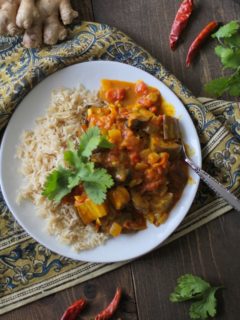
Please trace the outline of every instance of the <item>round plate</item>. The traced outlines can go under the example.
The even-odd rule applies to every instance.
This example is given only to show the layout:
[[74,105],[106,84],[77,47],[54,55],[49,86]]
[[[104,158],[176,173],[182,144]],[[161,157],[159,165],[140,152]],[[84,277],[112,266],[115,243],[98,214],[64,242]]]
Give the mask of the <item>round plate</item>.
[[45,114],[50,101],[51,91],[56,88],[65,87],[73,88],[82,84],[87,88],[91,90],[98,90],[100,84],[100,80],[104,78],[129,81],[134,82],[140,79],[144,81],[149,85],[158,88],[165,99],[175,107],[175,116],[179,117],[184,140],[194,151],[192,158],[197,165],[201,166],[201,152],[200,145],[197,133],[193,123],[188,113],[182,103],[168,87],[151,75],[137,68],[124,64],[116,62],[100,61],[92,61],[73,65],[55,73],[44,80],[33,89],[22,101],[14,113],[7,127],[2,141],[0,170],[1,174],[1,184],[3,195],[9,208],[22,227],[36,240],[51,250],[61,255],[78,260],[93,262],[115,262],[135,258],[148,252],[158,246],[168,237],[169,237],[181,222],[187,213],[192,203],[198,188],[199,177],[189,169],[192,182],[187,184],[181,198],[173,208],[166,222],[160,226],[156,227],[150,224],[147,229],[133,234],[121,235],[119,237],[109,239],[105,244],[93,249],[84,251],[77,253],[68,246],[63,244],[54,237],[47,234],[46,229],[46,221],[38,216],[36,212],[35,207],[32,203],[26,201],[19,205],[16,203],[17,191],[23,181],[23,177],[17,172],[21,161],[14,157],[17,145],[19,145],[19,138],[24,130],[30,130],[34,128],[36,118]]

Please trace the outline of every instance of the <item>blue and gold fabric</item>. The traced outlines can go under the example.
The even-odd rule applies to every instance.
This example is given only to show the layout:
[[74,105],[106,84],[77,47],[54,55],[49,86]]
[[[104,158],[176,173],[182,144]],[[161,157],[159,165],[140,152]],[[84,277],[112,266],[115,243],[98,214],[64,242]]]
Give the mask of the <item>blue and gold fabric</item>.
[[[8,38],[0,38],[0,128],[4,128],[18,104],[35,85],[52,73],[69,65],[89,60],[115,60],[138,67],[150,73],[166,84],[183,102],[190,114],[197,128],[201,143],[204,169],[226,186],[230,190],[239,195],[240,173],[240,113],[238,104],[207,99],[197,99],[171,74],[155,59],[146,51],[134,43],[131,39],[121,32],[106,25],[85,22],[70,29],[69,39],[63,43],[40,49],[27,49],[22,46],[20,37]],[[107,264],[99,264],[79,262],[54,254],[31,238],[16,222],[1,196],[0,203],[0,314],[4,313],[35,300],[79,283],[119,267],[125,263]],[[189,213],[175,233],[169,238],[168,242],[176,239],[215,218],[227,212],[231,209],[223,200],[218,198],[210,191],[206,185],[201,184],[197,196]]]

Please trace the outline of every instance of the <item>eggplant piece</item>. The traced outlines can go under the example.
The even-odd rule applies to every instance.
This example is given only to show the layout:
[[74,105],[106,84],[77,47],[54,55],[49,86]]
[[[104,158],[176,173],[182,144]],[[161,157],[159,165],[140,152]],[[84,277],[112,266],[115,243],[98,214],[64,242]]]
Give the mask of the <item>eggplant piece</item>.
[[155,214],[162,214],[169,211],[169,210],[173,204],[173,193],[167,192],[162,196],[156,195],[152,197],[151,202],[151,212],[153,212]]
[[119,167],[115,169],[117,170],[113,173],[113,175],[115,180],[119,182],[126,182],[126,180],[129,180],[130,170],[122,166]]
[[94,163],[99,163],[101,164],[104,160],[105,157],[104,154],[97,151],[95,151],[91,157],[91,161],[96,162]]
[[135,130],[139,129],[149,121],[154,115],[153,113],[149,111],[144,109],[141,109],[132,113],[131,114],[128,120],[128,127],[133,130]]
[[180,153],[181,149],[181,145],[174,141],[165,141],[158,136],[156,135],[151,135],[150,140],[150,149],[154,152],[160,153],[161,152],[165,152],[169,153],[171,157],[175,157]]
[[148,213],[150,208],[150,204],[147,198],[141,195],[140,192],[136,191],[131,191],[131,196],[133,204],[136,210],[137,210],[146,214]]
[[125,230],[123,231],[137,231],[146,229],[147,226],[146,221],[144,218],[140,218],[136,220],[127,220],[123,223],[123,227]]
[[129,183],[129,187],[132,188],[137,186],[141,184],[143,180],[141,179],[143,178],[138,177],[140,178],[133,178]]
[[178,119],[175,118],[170,116],[164,115],[163,118],[163,132],[164,140],[175,140],[179,141],[181,137],[180,134],[180,130],[179,126]]
[[119,186],[109,191],[108,196],[109,194],[109,198],[112,204],[116,210],[120,210],[122,209],[129,203],[130,199],[130,195],[128,191],[125,187],[121,186]]

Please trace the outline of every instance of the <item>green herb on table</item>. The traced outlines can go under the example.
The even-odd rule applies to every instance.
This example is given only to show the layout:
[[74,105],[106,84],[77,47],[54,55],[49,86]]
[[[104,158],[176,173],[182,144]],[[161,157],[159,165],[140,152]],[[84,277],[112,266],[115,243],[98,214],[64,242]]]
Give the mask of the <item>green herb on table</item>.
[[215,96],[220,96],[225,93],[228,93],[233,96],[240,96],[240,21],[232,21],[222,27],[212,36],[218,40],[219,44],[215,49],[215,53],[220,59],[223,66],[223,70],[227,69],[232,70],[232,74],[228,76],[221,77],[213,80],[206,84],[205,87],[205,91]]
[[190,305],[189,313],[190,319],[200,319],[202,320],[207,319],[210,317],[214,317],[216,314],[217,301],[215,295],[216,291],[222,287],[213,287],[207,282],[199,277],[190,274],[186,274],[177,279],[177,285],[174,291],[170,296],[170,302],[181,302],[191,300],[195,301]]
[[112,148],[113,144],[108,141],[105,136],[101,135],[100,131],[98,127],[91,127],[80,137],[77,149],[75,149],[73,143],[68,143],[68,148],[64,153],[64,159],[69,167],[65,168],[60,166],[55,170],[50,173],[47,177],[44,185],[42,194],[50,200],[54,200],[57,204],[61,201],[63,197],[70,193],[74,187],[82,184],[87,195],[94,203],[99,204],[103,203],[106,197],[107,189],[113,186],[114,182],[110,174],[103,168],[95,168],[95,164],[89,160],[94,150],[98,148]]

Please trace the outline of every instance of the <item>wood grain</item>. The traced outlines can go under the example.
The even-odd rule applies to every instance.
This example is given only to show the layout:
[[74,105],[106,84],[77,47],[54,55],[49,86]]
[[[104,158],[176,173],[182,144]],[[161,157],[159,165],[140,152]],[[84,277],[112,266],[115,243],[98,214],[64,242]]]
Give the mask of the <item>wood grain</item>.
[[192,67],[188,69],[185,66],[186,54],[191,43],[200,30],[211,20],[215,20],[225,22],[239,17],[240,3],[232,0],[203,0],[195,1],[195,9],[190,21],[183,35],[182,40],[176,51],[172,52],[169,47],[168,37],[175,14],[179,5],[179,1],[173,0],[120,0],[116,1],[108,0],[93,0],[94,16],[96,21],[103,22],[116,27],[120,29],[132,37],[138,43],[148,50],[154,56],[170,71],[180,80],[197,96],[204,95],[203,88],[203,84],[212,79],[222,75],[220,64],[214,53],[214,41],[208,41],[201,51]]
[[86,320],[94,319],[97,313],[107,306],[112,299],[114,295],[116,287],[120,286],[123,290],[123,295],[121,302],[117,311],[112,320],[121,318],[125,320],[137,320],[137,312],[130,265],[128,265],[123,268],[111,272],[100,277],[86,282],[82,284],[52,295],[20,308],[2,316],[1,315],[1,320],[49,320],[60,319],[66,308],[75,301],[81,298],[85,298],[88,303],[86,308],[79,319]]
[[71,0],[72,5],[75,10],[78,11],[79,15],[79,17],[75,20],[78,21],[83,21],[81,20],[89,21],[93,21],[94,19],[93,13],[92,2],[91,0]]
[[230,213],[218,219],[182,238],[132,263],[133,279],[136,292],[136,296],[139,316],[139,320],[152,319],[157,319],[161,314],[161,320],[169,320],[173,319],[182,320],[188,319],[188,315],[189,303],[174,304],[170,302],[168,298],[176,284],[176,279],[183,274],[190,273],[201,276],[214,285],[222,285],[226,288],[217,294],[220,302],[217,319],[228,320],[235,320],[239,319],[240,306],[236,303],[236,299],[240,294],[240,289],[239,285],[240,279],[239,271],[240,265],[240,260],[238,255],[239,241],[239,233],[240,223],[239,214]]
[[[225,288],[219,295],[220,303],[218,319],[227,320],[239,320],[240,306],[238,302],[240,294],[240,278],[239,274],[240,266],[239,248],[240,238],[240,216],[235,213],[229,213],[184,237],[119,269],[64,291],[60,292],[1,316],[1,320],[49,320],[59,319],[65,308],[72,302],[80,297],[86,297],[91,307],[87,308],[81,319],[89,319],[111,300],[117,285],[123,287],[125,293],[119,309],[114,319],[131,320],[137,319],[142,320],[188,320],[189,303],[175,304],[170,303],[168,298],[176,283],[177,276],[187,273],[198,274],[216,285],[223,284]],[[210,40],[197,58],[192,68],[186,69],[185,64],[186,53],[191,42],[195,36],[205,24],[214,19],[224,22],[239,18],[240,0],[195,0],[196,8],[182,41],[175,52],[171,52],[168,43],[168,35],[179,1],[173,0],[73,0],[74,7],[78,9],[80,15],[79,20],[94,20],[115,26],[128,34],[157,58],[198,96],[203,94],[202,86],[206,81],[221,75],[220,65],[213,51],[214,43]]]

